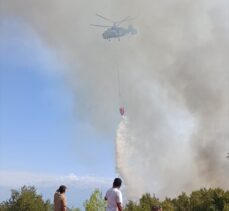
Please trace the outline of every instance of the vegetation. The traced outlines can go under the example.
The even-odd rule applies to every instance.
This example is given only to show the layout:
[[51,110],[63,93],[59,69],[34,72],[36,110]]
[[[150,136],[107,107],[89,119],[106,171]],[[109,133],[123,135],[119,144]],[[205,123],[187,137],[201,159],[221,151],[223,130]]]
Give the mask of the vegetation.
[[[211,189],[204,188],[193,192],[189,195],[183,193],[176,198],[172,199],[170,198],[166,198],[162,201],[148,193],[142,195],[138,202],[130,201],[124,206],[124,211],[150,211],[151,205],[160,205],[163,209],[163,211],[229,211],[229,191],[225,191],[219,188]],[[31,186],[24,186],[19,190],[12,190],[10,199],[1,203],[0,204],[0,211],[53,211],[53,206],[49,200],[44,200],[41,195],[37,194],[35,187]],[[84,202],[85,211],[105,211],[105,207],[106,203],[103,198],[102,192],[97,189],[91,194],[89,199]],[[70,209],[68,207],[68,211],[80,211],[79,207]]]
[[193,191],[189,196],[185,193],[183,193],[176,198],[174,199],[167,198],[163,201],[159,201],[159,199],[155,198],[155,196],[152,197],[149,193],[144,194],[140,199],[139,202],[137,202],[129,201],[126,205],[124,209],[124,211],[150,211],[150,207],[153,205],[160,205],[163,209],[163,211],[229,211],[229,191],[225,191],[219,188],[213,189],[208,189],[204,188],[197,191]]
[[[33,186],[24,186],[19,190],[11,190],[11,195],[10,199],[1,203],[0,204],[0,211],[54,211],[53,204],[51,204],[49,200],[43,200],[42,195],[37,194],[36,188]],[[73,209],[68,208],[68,211],[80,211],[80,209],[78,208],[71,208]]]
[[106,202],[105,201],[102,195],[102,192],[98,189],[96,189],[92,194],[90,197],[90,199],[85,201],[84,203],[85,211],[105,211]]
[[18,191],[16,190],[11,190],[11,197],[9,200],[5,201],[0,204],[0,211],[46,211],[51,211],[51,207],[52,208],[49,200],[45,201],[42,198],[42,196],[37,194],[35,187],[29,186],[30,187],[24,186]]

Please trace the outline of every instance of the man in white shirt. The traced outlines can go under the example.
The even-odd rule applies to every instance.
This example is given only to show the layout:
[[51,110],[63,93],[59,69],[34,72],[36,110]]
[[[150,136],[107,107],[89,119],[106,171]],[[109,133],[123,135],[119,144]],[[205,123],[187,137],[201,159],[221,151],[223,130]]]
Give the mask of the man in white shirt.
[[121,184],[122,184],[122,180],[119,178],[115,178],[113,183],[113,187],[108,190],[105,196],[105,200],[107,200],[107,204],[106,211],[122,211],[122,194],[120,190]]

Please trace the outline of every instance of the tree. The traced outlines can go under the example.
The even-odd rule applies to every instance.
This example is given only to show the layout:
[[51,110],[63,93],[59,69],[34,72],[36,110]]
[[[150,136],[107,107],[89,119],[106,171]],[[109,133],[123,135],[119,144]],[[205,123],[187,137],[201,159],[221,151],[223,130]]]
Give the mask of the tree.
[[95,190],[90,197],[90,199],[85,201],[84,204],[85,210],[88,211],[105,211],[106,202],[105,201],[102,196],[102,192],[98,189],[95,189]]
[[124,210],[125,211],[140,211],[140,209],[138,205],[132,201],[131,200],[129,201],[128,202],[125,207]]
[[213,189],[208,189],[204,188],[196,191],[193,191],[189,197],[186,193],[183,193],[176,198],[172,199],[168,198],[165,198],[165,200],[161,202],[155,197],[151,197],[149,193],[144,194],[140,199],[138,204],[132,201],[129,201],[125,206],[124,211],[149,211],[151,206],[154,205],[161,205],[164,211],[229,211],[229,191],[225,191],[219,188]]
[[2,203],[1,204],[0,210],[3,211],[17,211],[15,210],[22,211],[49,211],[50,209],[50,202],[49,200],[45,201],[42,198],[42,196],[37,194],[35,187],[31,186],[23,186],[19,191],[17,190],[11,190],[11,197],[9,200]]
[[162,202],[162,206],[163,210],[168,211],[174,211],[175,210],[175,206],[173,202],[170,198],[164,198],[166,199]]
[[178,196],[178,199],[174,200],[176,209],[178,211],[188,210],[186,211],[190,210],[190,204],[189,200],[190,202],[188,195],[187,197],[186,193],[183,192],[182,194]]
[[229,203],[227,204],[225,204],[224,207],[223,211],[229,211]]
[[210,189],[211,192],[210,192],[212,199],[213,197],[213,202],[216,209],[217,210],[223,210],[225,204],[224,191],[222,189],[218,188],[214,189]]
[[139,202],[140,210],[143,211],[148,211],[152,209],[150,208],[154,205],[158,205],[160,204],[159,199],[158,200],[155,196],[151,197],[150,193],[147,193],[143,195],[140,199],[140,204]]
[[68,210],[70,211],[81,211],[80,208],[72,208],[70,209]]

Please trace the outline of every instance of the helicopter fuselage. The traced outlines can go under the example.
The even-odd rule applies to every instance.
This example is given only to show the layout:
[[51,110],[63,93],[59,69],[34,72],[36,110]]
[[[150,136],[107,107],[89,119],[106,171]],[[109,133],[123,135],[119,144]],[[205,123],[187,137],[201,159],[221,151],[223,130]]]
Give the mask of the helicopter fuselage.
[[127,29],[123,27],[112,26],[112,27],[107,29],[102,35],[104,39],[106,39],[110,40],[112,38],[117,38],[121,37],[125,35],[129,32],[128,29]]

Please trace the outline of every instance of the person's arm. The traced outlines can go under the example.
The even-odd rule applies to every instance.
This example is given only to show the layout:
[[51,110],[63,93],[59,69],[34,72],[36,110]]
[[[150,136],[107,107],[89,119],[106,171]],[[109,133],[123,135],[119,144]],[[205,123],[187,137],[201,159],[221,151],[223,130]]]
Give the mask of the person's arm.
[[108,201],[107,200],[107,191],[104,197],[104,200]]
[[117,203],[118,211],[122,211],[122,206],[120,202]]
[[117,196],[116,200],[118,211],[122,211],[122,194],[120,191],[118,192],[116,198]]

